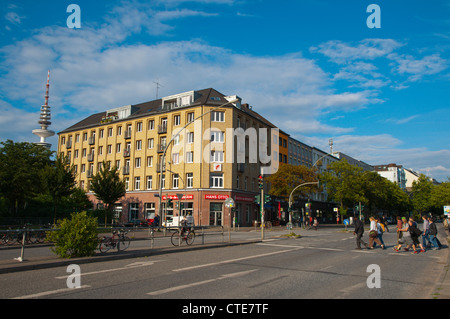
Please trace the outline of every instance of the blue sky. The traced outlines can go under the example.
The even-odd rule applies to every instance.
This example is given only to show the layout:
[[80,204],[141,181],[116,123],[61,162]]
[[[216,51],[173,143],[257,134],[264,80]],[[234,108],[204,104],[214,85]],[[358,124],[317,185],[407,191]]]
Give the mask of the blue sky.
[[[274,1],[270,0],[190,0],[101,1],[71,0],[17,1],[3,0],[0,9],[0,140],[39,141],[30,131],[37,128],[40,107],[43,103],[47,70],[51,69],[50,102],[52,113],[52,129],[58,132],[91,114],[122,105],[139,103],[156,99],[155,81],[162,83],[159,96],[212,87],[227,95],[236,95],[296,139],[328,151],[328,140],[333,137],[335,149],[373,165],[391,163],[397,163],[443,181],[450,175],[450,85],[450,1],[318,0]],[[67,6],[73,3],[81,7],[81,29],[67,28]],[[371,3],[380,6],[381,28],[368,28],[366,21],[370,14],[366,10]],[[55,145],[57,137],[51,137],[49,141]]]

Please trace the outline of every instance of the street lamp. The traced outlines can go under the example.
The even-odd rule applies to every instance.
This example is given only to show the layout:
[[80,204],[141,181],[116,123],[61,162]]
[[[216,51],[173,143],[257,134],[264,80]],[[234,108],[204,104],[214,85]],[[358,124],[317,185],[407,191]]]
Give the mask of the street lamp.
[[[204,113],[197,117],[192,121],[183,126],[178,132],[177,134],[173,135],[169,142],[168,142],[163,151],[163,152],[160,163],[160,169],[159,190],[159,215],[161,218],[161,224],[164,220],[165,222],[165,217],[166,217],[162,209],[162,183],[163,167],[165,160],[165,156],[168,149],[171,144],[174,140],[186,127],[192,123],[194,123],[197,119],[201,118],[206,115],[219,108],[221,108],[229,104],[231,104],[235,103],[239,101],[238,99],[233,99],[235,100],[228,101],[228,102],[216,107],[214,107],[210,110],[209,111]],[[165,227],[164,230],[165,232]]]

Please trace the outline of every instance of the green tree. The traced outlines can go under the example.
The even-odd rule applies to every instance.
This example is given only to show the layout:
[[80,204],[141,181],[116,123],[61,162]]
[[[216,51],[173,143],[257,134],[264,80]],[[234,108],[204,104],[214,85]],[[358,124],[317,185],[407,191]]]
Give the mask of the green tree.
[[326,188],[328,195],[328,199],[340,203],[341,211],[346,211],[349,207],[353,207],[354,203],[360,203],[367,204],[369,200],[365,197],[364,188],[363,168],[349,164],[345,159],[333,163],[329,165],[328,170],[322,173],[319,178],[326,186]]
[[63,198],[71,195],[74,191],[76,186],[75,175],[75,169],[74,165],[70,165],[68,159],[61,154],[59,154],[55,162],[44,167],[41,172],[41,178],[44,191],[52,197],[54,209],[54,224],[56,223],[57,211],[60,204]]
[[101,168],[97,174],[95,174],[91,181],[91,185],[90,189],[94,192],[96,197],[100,200],[106,205],[105,216],[105,227],[107,223],[107,214],[112,215],[112,211],[115,203],[118,199],[124,196],[126,192],[125,187],[125,182],[120,179],[117,167],[109,168],[107,163],[104,161]]
[[[275,174],[269,176],[266,181],[270,183],[270,187],[269,194],[275,196],[284,197],[288,197],[294,188],[303,183],[319,181],[315,170],[307,167],[303,165],[299,165],[283,164],[278,170]],[[313,190],[317,190],[317,186],[306,186],[303,188],[299,188],[297,192],[305,195]]]
[[441,214],[442,214],[443,210],[443,206],[448,205],[450,205],[450,178],[449,181],[441,183],[441,184],[433,186],[430,197],[430,205],[435,208],[435,210]]
[[412,201],[415,212],[420,215],[428,212],[432,207],[431,196],[433,188],[433,184],[431,180],[423,174],[421,174],[418,179],[418,180],[413,182],[412,187]]
[[42,146],[25,142],[16,143],[11,140],[0,143],[0,194],[8,201],[9,211],[9,215],[17,215],[20,213],[19,209],[25,206],[26,201],[32,196],[41,192],[40,172],[45,166],[50,164],[50,157],[53,152]]

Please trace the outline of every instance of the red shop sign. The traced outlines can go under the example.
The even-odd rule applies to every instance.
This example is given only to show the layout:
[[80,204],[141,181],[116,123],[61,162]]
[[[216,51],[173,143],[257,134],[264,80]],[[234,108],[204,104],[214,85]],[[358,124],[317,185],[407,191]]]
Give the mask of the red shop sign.
[[228,196],[230,195],[220,194],[205,194],[205,199],[210,200],[225,200],[230,197]]

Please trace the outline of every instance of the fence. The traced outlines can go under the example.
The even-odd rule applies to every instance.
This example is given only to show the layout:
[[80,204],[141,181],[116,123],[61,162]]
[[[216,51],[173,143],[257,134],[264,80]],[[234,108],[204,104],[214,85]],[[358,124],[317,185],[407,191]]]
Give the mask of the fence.
[[[46,237],[46,232],[59,230],[55,228],[40,228],[36,229],[26,228],[16,229],[0,230],[0,244],[7,246],[11,246],[22,249],[19,257],[15,259],[21,262],[24,260],[24,255],[25,247],[41,244],[44,244]],[[141,240],[150,240],[151,244],[150,247],[152,250],[155,246],[155,241],[170,238],[176,230],[181,234],[181,227],[105,227],[101,228],[96,228],[100,238],[101,237],[116,230],[127,230],[132,241]],[[223,226],[194,226],[190,228],[195,231],[196,237],[201,237],[201,244],[204,245],[207,237],[214,235],[221,237],[221,243],[225,242],[225,232]],[[231,232],[229,229],[229,241],[231,241]]]

